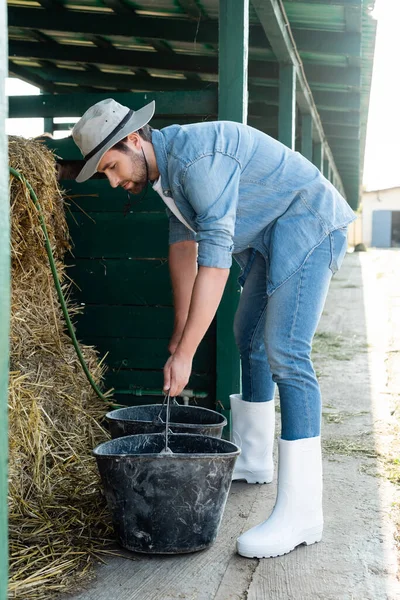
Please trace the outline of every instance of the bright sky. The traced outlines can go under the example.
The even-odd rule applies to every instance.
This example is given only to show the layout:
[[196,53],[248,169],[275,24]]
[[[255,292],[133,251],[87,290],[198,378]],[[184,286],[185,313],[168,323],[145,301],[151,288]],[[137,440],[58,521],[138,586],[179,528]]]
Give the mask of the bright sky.
[[376,0],[374,14],[378,23],[374,67],[370,103],[364,171],[364,184],[367,190],[372,190],[400,186],[400,64],[400,38],[399,34],[400,14],[400,0]]
[[[378,25],[374,67],[367,134],[363,183],[367,190],[383,189],[400,185],[400,68],[399,64],[400,54],[400,37],[399,33],[400,13],[400,0],[375,0],[374,16],[378,21]],[[43,133],[43,119],[7,119],[6,133],[30,137]],[[6,91],[7,95],[39,94],[38,89],[17,79],[6,79]],[[54,137],[63,137],[70,132],[56,132]],[[72,122],[73,118],[68,118],[63,121]],[[63,119],[55,119],[57,123]]]

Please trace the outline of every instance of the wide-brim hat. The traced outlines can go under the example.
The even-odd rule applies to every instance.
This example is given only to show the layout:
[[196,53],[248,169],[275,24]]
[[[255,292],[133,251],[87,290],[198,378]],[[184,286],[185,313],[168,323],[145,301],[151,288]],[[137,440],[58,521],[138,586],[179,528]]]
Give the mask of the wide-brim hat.
[[90,178],[95,173],[102,158],[109,149],[124,138],[143,127],[152,119],[155,109],[155,101],[151,102],[137,111],[130,109],[110,98],[101,101],[89,108],[75,125],[72,131],[72,137],[81,151],[86,163],[76,178],[76,182],[83,182]]

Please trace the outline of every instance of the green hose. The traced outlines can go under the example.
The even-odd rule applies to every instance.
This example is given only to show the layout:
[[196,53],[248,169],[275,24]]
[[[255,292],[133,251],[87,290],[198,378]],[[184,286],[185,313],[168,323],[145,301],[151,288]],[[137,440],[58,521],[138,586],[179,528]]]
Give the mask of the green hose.
[[10,173],[28,187],[27,188],[38,212],[42,229],[44,233],[46,250],[49,260],[50,266],[59,300],[71,339],[81,365],[88,380],[91,386],[97,395],[111,406],[122,406],[113,404],[99,389],[92,377],[90,373],[78,343],[68,311],[65,299],[61,287],[49,239],[47,229],[41,208],[36,195],[32,187],[25,177],[12,167],[9,167]]
[[[74,347],[81,365],[88,380],[95,393],[112,407],[122,407],[123,405],[112,403],[99,389],[92,377],[85,361],[78,343],[68,311],[58,275],[48,235],[47,229],[40,204],[32,187],[23,175],[13,168],[9,167],[10,173],[24,184],[28,189],[32,200],[38,212],[41,225],[45,238],[45,245],[56,289],[68,330]],[[142,390],[141,388],[132,390],[117,390],[117,393],[135,395],[139,396],[144,395],[155,395],[162,396],[166,394],[161,390]],[[190,397],[199,398],[205,398],[208,394],[205,392],[195,392]]]

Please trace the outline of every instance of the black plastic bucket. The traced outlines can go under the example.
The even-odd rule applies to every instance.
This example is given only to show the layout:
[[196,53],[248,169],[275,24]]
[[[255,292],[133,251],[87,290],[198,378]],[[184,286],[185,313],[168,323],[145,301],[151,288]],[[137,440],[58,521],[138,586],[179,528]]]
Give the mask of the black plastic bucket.
[[[113,439],[123,436],[146,433],[161,433],[165,431],[166,407],[158,404],[127,407],[108,412],[106,418],[109,424],[111,435]],[[170,410],[170,430],[174,433],[190,433],[221,438],[223,428],[227,423],[226,418],[221,414],[211,410],[200,407],[191,406],[171,405]],[[159,414],[163,422],[156,422]]]
[[168,446],[174,454],[160,452],[164,449],[165,434],[141,434],[120,438],[103,443],[94,450],[114,528],[119,543],[126,549],[137,552],[155,554],[176,554],[192,552],[204,549],[213,543],[217,535],[231,483],[235,461],[241,450],[233,443],[213,437],[187,434],[169,434]]

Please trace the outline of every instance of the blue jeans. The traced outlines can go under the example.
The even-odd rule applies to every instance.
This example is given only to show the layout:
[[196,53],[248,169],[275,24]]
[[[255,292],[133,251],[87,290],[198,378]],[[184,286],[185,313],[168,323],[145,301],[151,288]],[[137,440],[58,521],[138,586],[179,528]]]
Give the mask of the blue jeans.
[[268,265],[262,255],[256,252],[244,285],[234,324],[235,339],[240,352],[242,368],[242,397],[244,401],[255,402],[273,401],[276,383],[279,390],[282,426],[281,438],[285,440],[296,440],[320,435],[321,421],[321,394],[311,359],[312,341],[322,313],[332,275],[339,269],[347,249],[347,227],[332,232],[309,254],[299,270],[270,296],[266,294],[266,280],[268,276]]

